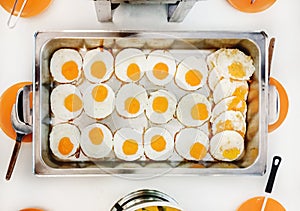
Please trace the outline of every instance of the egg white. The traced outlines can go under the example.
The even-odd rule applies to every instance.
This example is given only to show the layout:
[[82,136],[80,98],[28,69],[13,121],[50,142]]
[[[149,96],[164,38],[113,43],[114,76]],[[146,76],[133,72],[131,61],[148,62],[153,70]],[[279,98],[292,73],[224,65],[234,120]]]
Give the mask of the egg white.
[[[96,49],[90,50],[86,52],[85,57],[84,55],[83,66],[84,74],[87,80],[88,80],[92,83],[97,83],[104,82],[108,80],[109,80],[113,73],[114,69],[114,60],[113,55],[107,50],[98,48]],[[92,66],[97,62],[103,62],[105,65],[106,69],[106,73],[101,77],[97,77],[92,74]]]
[[[174,149],[174,140],[172,136],[166,129],[159,127],[150,127],[152,128],[148,128],[144,134],[144,146],[145,154],[149,159],[159,161],[165,160],[171,157],[173,153]],[[151,145],[153,137],[157,136],[156,135],[162,136],[164,139],[166,143],[166,144],[165,148],[161,151],[156,151],[158,150],[153,149]]]
[[[82,58],[78,51],[71,49],[60,49],[56,51],[55,51],[51,58],[50,63],[50,72],[52,76],[54,81],[56,81],[60,83],[70,83],[76,81],[80,78],[81,74],[82,62]],[[78,68],[78,75],[75,79],[71,80],[67,79],[62,73],[62,68],[65,63],[71,61],[72,61],[76,63]]]
[[[86,127],[82,130],[80,142],[81,149],[86,156],[90,158],[102,158],[109,155],[109,154],[112,150],[113,144],[112,138],[113,138],[112,134],[109,128],[106,126],[97,122]],[[89,135],[90,131],[95,128],[100,128],[103,134],[103,139],[101,144],[97,145],[93,144],[93,143],[90,139]]]
[[79,116],[83,110],[83,106],[78,110],[73,112],[68,110],[65,106],[64,101],[65,103],[65,99],[71,94],[74,94],[79,97],[82,103],[83,103],[81,92],[79,90],[76,86],[69,84],[63,84],[54,88],[51,93],[50,98],[50,102],[51,110],[56,118],[66,121],[73,119]]
[[216,86],[219,82],[219,81],[223,79],[223,77],[219,72],[216,67],[214,68],[209,72],[208,77],[208,85],[211,90],[214,91]]
[[[120,80],[124,82],[136,82],[140,80],[142,78],[147,67],[145,66],[147,65],[146,56],[141,50],[133,48],[128,48],[120,51],[117,55],[115,59],[115,71],[116,77]],[[128,66],[132,64],[136,64],[139,68],[140,72],[140,77],[136,80],[132,80],[129,76],[128,78],[127,72]]]
[[[146,109],[146,115],[149,120],[154,123],[161,124],[166,123],[172,119],[175,113],[177,102],[177,100],[174,94],[168,91],[164,90],[160,90],[150,93],[150,95]],[[158,97],[164,97],[168,102],[168,107],[166,111],[161,113],[157,112],[153,109],[153,104],[154,100]]]
[[[154,84],[159,86],[163,86],[171,82],[174,76],[175,76],[176,68],[176,62],[174,58],[170,52],[163,50],[155,50],[151,52],[150,53],[147,58],[147,68],[146,75],[149,80]],[[157,63],[164,63],[168,68],[168,74],[165,78],[161,79],[158,79],[158,78],[154,76],[153,71],[154,68]]]
[[[141,158],[142,157],[144,153],[142,137],[142,133],[134,129],[130,128],[122,128],[118,130],[117,130],[115,134],[114,135],[114,150],[116,157],[122,160],[131,161],[137,160]],[[124,153],[122,148],[125,141],[127,140],[130,139],[135,140],[138,145],[138,149],[136,153],[131,155],[127,155]]]
[[[175,139],[175,147],[176,151],[179,155],[185,159],[190,160],[201,160],[205,157],[207,152],[209,148],[209,141],[208,137],[205,133],[198,129],[194,128],[184,128],[176,134]],[[197,159],[190,154],[190,150],[193,145],[193,144],[197,143],[197,142],[204,146],[206,151],[205,150],[205,155],[201,155],[204,157]]]
[[[232,131],[229,130],[218,133],[211,138],[210,143],[210,153],[212,156],[214,158],[221,161],[233,161],[239,159],[243,153],[244,149],[244,140],[242,136],[238,133],[235,131]],[[238,150],[236,153],[236,156],[228,157],[229,156],[224,156],[224,153],[226,153],[226,151],[234,149],[234,148]]]
[[[206,84],[208,71],[206,63],[204,57],[200,57],[190,56],[191,57],[187,57],[180,62],[177,68],[176,74],[175,77],[175,82],[181,89],[189,91],[193,91],[198,89],[202,87]],[[189,84],[186,80],[186,74],[191,70],[196,71],[200,73],[202,77],[200,83],[198,84],[193,85]]]

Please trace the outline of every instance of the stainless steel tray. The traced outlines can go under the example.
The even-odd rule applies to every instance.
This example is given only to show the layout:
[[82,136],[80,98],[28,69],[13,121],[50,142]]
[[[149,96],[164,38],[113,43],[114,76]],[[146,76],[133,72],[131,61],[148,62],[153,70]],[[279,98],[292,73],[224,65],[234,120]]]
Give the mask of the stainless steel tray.
[[[266,170],[268,117],[268,76],[266,64],[266,51],[267,37],[264,32],[227,32],[223,31],[173,32],[140,32],[122,31],[118,32],[98,31],[64,31],[60,32],[37,32],[35,36],[35,65],[33,77],[34,85],[34,117],[33,121],[34,161],[34,174],[45,176],[88,175],[114,175],[134,177],[150,177],[163,174],[174,175],[262,175]],[[221,48],[238,48],[253,58],[256,69],[250,85],[247,119],[247,131],[245,139],[245,154],[241,160],[228,163],[214,161],[208,158],[201,162],[194,162],[175,159],[161,162],[145,160],[125,162],[113,158],[94,161],[82,160],[58,161],[50,152],[48,140],[49,134],[53,120],[51,116],[49,99],[53,83],[49,71],[50,58],[55,51],[60,48],[74,48],[80,50],[86,50],[101,46],[116,51],[126,47],[136,47],[144,50],[163,49],[192,55],[197,52],[207,52]],[[258,112],[254,111],[258,107]]]

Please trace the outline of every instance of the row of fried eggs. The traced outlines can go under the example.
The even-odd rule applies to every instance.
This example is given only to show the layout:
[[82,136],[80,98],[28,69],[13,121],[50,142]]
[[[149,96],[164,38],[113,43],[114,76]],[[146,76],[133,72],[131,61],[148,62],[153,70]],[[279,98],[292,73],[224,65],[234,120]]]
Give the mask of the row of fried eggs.
[[[210,71],[208,75],[208,85],[213,91],[213,98],[216,105],[213,110],[211,119],[213,136],[210,141],[210,152],[216,159],[228,161],[237,159],[243,151],[243,138],[246,128],[244,119],[247,110],[245,101],[247,97],[248,87],[247,81],[253,73],[254,69],[249,63],[252,63],[252,59],[235,49],[222,49],[208,56],[207,60]],[[167,122],[172,119],[176,108],[176,115],[179,121],[184,125],[193,127],[201,125],[210,118],[211,105],[205,96],[197,93],[188,94],[180,99],[178,104],[175,96],[171,93],[165,90],[159,90],[150,94],[149,99],[145,89],[141,86],[133,83],[129,83],[122,86],[118,92],[115,101],[113,90],[105,84],[99,83],[109,79],[113,71],[108,76],[104,74],[100,74],[103,80],[92,81],[86,73],[87,68],[96,75],[94,69],[107,69],[105,64],[100,62],[89,62],[83,65],[85,76],[89,81],[97,84],[92,85],[87,89],[83,95],[83,106],[86,113],[91,117],[100,119],[110,115],[114,108],[114,103],[118,112],[121,116],[131,118],[139,115],[146,110],[146,115],[152,122],[161,124]],[[51,104],[53,113],[57,116],[63,119],[68,120],[78,116],[81,112],[82,103],[80,92],[72,85],[67,84],[56,87],[51,94]],[[203,67],[203,62],[195,57],[188,57],[179,64],[175,76],[175,83],[180,87],[186,90],[196,90],[203,86],[203,80],[206,84],[207,67]],[[164,85],[172,80],[174,73],[170,74],[166,70],[176,70],[176,65],[175,60],[170,58],[171,54],[167,51],[152,51],[155,59],[151,59],[150,54],[147,58],[152,65],[152,71],[145,72],[148,78],[152,83],[158,85]],[[125,82],[137,81],[141,78],[140,69],[136,62],[138,57],[144,59],[144,56],[132,56],[138,54],[133,51],[142,52],[137,49],[126,49],[117,54],[116,61],[120,55],[125,55],[123,61],[119,64],[120,73],[126,73],[125,76],[117,73],[118,62],[116,62],[115,71],[116,77]],[[202,151],[203,147],[187,147],[189,139],[184,142],[178,142],[178,146],[183,146],[176,151],[186,159],[193,160],[191,156],[193,149],[197,149],[198,154]],[[62,49],[54,53],[51,62],[50,70],[54,80],[63,83],[71,82],[78,79],[69,77],[68,81],[61,80],[54,72],[57,67],[53,64],[57,54],[59,55],[61,50],[75,52],[69,49]],[[85,56],[86,60],[93,60],[92,57],[96,57],[95,51],[112,55],[108,51],[96,49],[87,52]],[[70,117],[60,117],[59,110],[55,107],[61,107],[66,108],[72,113]],[[164,58],[168,58],[175,64],[174,68],[168,68],[167,62],[158,62],[159,59],[165,61]],[[60,98],[64,100],[56,103],[56,99],[60,99],[57,95],[62,95],[68,89],[73,93]],[[227,142],[232,142],[231,145],[238,145],[239,153],[231,150],[238,147],[224,147]],[[60,65],[61,72],[67,75],[74,71],[65,70],[64,65]],[[201,144],[207,150],[208,139],[203,138]],[[218,157],[214,156],[214,152],[219,150],[223,151],[222,155],[228,155]],[[191,66],[186,64],[190,60],[202,65]],[[233,62],[224,69],[222,64],[229,61]],[[230,124],[232,129],[228,130],[225,124]],[[114,147],[115,151],[120,147],[117,143]],[[66,110],[61,112],[62,116],[68,113]],[[185,153],[179,153],[181,148],[187,152]],[[180,71],[181,67],[185,67],[186,71]],[[181,82],[183,77],[186,83]],[[72,103],[75,99],[78,103]],[[95,105],[100,102],[100,106]],[[224,59],[227,55],[228,59]],[[150,76],[147,75],[150,72]]]

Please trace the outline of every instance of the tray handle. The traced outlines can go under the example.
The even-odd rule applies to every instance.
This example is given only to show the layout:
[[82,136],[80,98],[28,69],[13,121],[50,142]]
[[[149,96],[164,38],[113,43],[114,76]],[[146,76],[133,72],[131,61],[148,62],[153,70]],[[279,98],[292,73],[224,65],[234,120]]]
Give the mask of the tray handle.
[[268,131],[269,133],[275,130],[282,124],[285,119],[287,115],[289,106],[289,102],[287,93],[285,89],[281,84],[281,83],[274,78],[272,77],[270,77],[269,82],[270,85],[275,86],[276,89],[278,93],[279,97],[280,108],[278,117],[276,121],[276,122],[273,123],[268,125]]

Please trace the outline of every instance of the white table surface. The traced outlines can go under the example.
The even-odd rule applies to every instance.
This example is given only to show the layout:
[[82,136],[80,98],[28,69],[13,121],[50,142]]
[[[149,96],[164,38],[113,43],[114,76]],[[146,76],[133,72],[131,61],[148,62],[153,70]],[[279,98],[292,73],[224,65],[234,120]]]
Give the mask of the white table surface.
[[[297,206],[300,194],[300,176],[299,159],[300,142],[297,135],[300,117],[300,97],[298,89],[300,73],[299,65],[300,31],[300,0],[279,0],[270,8],[263,12],[255,14],[242,13],[234,9],[224,0],[211,0],[198,2],[182,23],[167,23],[166,18],[166,12],[164,6],[150,6],[142,7],[122,6],[115,11],[114,18],[114,23],[97,23],[93,0],[53,0],[52,5],[41,15],[27,19],[21,19],[13,30],[8,29],[6,25],[8,14],[0,7],[0,93],[13,84],[20,81],[31,81],[32,75],[33,45],[33,35],[36,30],[95,29],[118,29],[161,30],[204,30],[265,31],[271,36],[277,37],[272,71],[271,75],[279,80],[285,87],[289,95],[290,101],[289,113],[283,125],[269,135],[268,164],[274,155],[282,155],[283,161],[278,173],[272,196],[283,204],[288,211],[298,211]],[[131,180],[119,178],[113,176],[101,177],[49,178],[40,178],[32,175],[32,144],[23,144],[19,156],[11,181],[5,181],[5,174],[13,147],[15,142],[9,138],[0,129],[0,210],[7,211],[13,211],[27,207],[39,207],[49,211],[83,210],[94,211],[99,210],[104,211],[109,210],[115,201],[132,191],[143,188],[147,188],[160,190],[175,198],[186,211],[233,211],[244,201],[251,197],[264,194],[263,193],[270,167],[269,164],[267,174],[263,176],[241,176],[237,177],[229,176],[214,177],[204,176],[159,177],[145,180]]]

